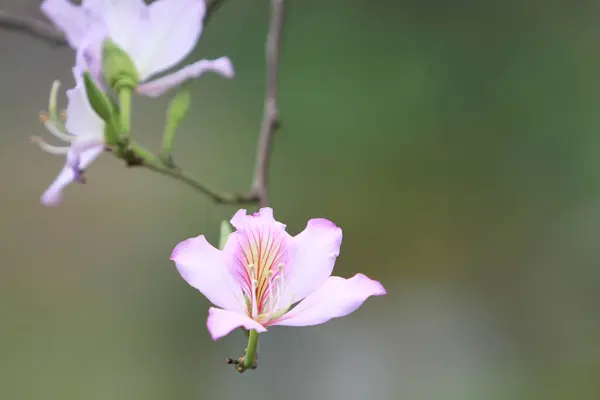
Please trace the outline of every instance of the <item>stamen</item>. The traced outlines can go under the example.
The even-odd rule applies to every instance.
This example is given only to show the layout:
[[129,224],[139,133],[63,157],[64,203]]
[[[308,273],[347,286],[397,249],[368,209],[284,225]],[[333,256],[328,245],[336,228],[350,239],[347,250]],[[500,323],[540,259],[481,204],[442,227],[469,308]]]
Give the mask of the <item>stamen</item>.
[[269,313],[270,315],[273,311],[273,295],[274,297],[272,281],[276,279],[277,277],[274,279],[272,279],[273,275],[273,271],[271,269],[268,273],[268,278],[267,276],[268,282],[268,287],[269,295],[268,293],[269,307]]
[[72,137],[68,134],[61,131],[54,123],[50,121],[45,121],[44,125],[49,132],[58,138],[68,143],[72,142]]
[[64,155],[68,153],[69,147],[67,146],[55,146],[51,145],[44,141],[41,137],[37,136],[30,137],[31,142],[38,145],[42,150],[51,154],[58,155]]
[[280,285],[277,286],[280,286],[280,290],[282,291],[284,287],[284,269],[285,265],[283,264],[279,264],[278,268],[279,272],[278,277],[280,277]]
[[55,80],[52,85],[50,94],[49,99],[49,105],[48,110],[49,116],[52,121],[56,121],[57,120],[56,115],[56,107],[57,101],[58,91],[60,87],[60,82],[57,80]]
[[251,289],[252,293],[251,292],[252,314],[252,318],[256,318],[258,315],[258,308],[257,304],[256,291],[258,283],[258,281],[254,279],[252,279],[252,285]]
[[47,112],[43,111],[42,110],[39,114],[39,116],[40,122],[45,123],[50,120],[50,117]]

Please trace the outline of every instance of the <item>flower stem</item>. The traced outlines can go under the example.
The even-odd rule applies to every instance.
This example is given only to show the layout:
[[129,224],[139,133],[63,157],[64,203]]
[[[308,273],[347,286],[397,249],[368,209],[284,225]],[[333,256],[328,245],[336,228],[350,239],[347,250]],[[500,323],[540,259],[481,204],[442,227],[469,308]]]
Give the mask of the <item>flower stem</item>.
[[165,166],[158,156],[135,142],[129,144],[133,158],[128,160],[126,156],[122,157],[132,166],[136,165],[144,167],[148,169],[186,184],[196,190],[206,195],[217,203],[226,204],[233,204],[252,203],[256,202],[256,198],[249,196],[243,196],[232,194],[221,194],[214,191],[183,172],[181,169]]
[[249,336],[248,343],[244,359],[244,369],[252,369],[256,368],[257,348],[258,350],[259,333],[255,330],[249,330]]
[[119,91],[120,122],[121,138],[126,140],[129,138],[130,132],[131,107],[132,89],[126,87],[122,87]]

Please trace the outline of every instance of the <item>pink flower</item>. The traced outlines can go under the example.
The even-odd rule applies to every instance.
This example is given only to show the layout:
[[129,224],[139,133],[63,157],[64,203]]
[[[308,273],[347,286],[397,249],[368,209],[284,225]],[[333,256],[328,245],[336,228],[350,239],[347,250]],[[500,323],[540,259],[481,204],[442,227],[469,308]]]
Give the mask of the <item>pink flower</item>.
[[70,44],[77,52],[77,63],[81,68],[89,70],[96,81],[100,81],[102,68],[102,46],[105,38],[110,38],[128,54],[136,67],[140,81],[136,89],[138,93],[152,97],[158,96],[189,79],[198,77],[206,72],[212,71],[229,78],[234,74],[233,67],[229,58],[223,57],[213,60],[200,60],[163,77],[150,81],[149,79],[181,62],[194,48],[201,34],[206,8],[204,0],[157,0],[148,5],[142,0],[84,0],[81,6],[75,5],[68,0],[45,0],[40,9],[64,32]]
[[176,246],[171,256],[183,278],[207,297],[218,308],[210,307],[207,326],[213,340],[219,339],[238,327],[263,333],[270,326],[278,325],[291,326],[310,326],[324,323],[333,318],[345,316],[356,310],[368,297],[384,295],[386,291],[380,283],[360,274],[348,279],[331,275],[342,242],[342,230],[327,219],[311,219],[303,232],[292,238],[285,230],[285,225],[274,220],[272,208],[263,208],[255,215],[246,215],[246,210],[240,210],[231,218],[231,223],[236,229],[229,237],[222,252],[209,244],[203,235],[185,240]]

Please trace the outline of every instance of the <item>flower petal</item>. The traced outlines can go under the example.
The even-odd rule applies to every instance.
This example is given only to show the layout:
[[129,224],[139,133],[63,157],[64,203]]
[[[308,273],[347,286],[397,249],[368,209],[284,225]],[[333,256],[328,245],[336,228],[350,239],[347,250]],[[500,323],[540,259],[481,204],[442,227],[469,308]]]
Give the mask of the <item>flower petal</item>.
[[79,47],[76,52],[76,63],[73,70],[76,80],[86,71],[88,71],[97,85],[101,90],[105,90],[104,86],[104,81],[102,71],[102,48],[104,40],[107,34],[105,27],[101,24],[94,24],[87,32],[83,38]]
[[170,258],[174,261],[182,277],[192,286],[197,289],[212,303],[224,309],[241,312],[245,309],[245,304],[240,287],[232,277],[226,265],[226,254],[210,245],[203,234],[197,237],[188,239],[178,244],[173,251]]
[[142,20],[143,28],[136,32],[138,36],[132,48],[123,47],[132,57],[140,75],[140,80],[143,81],[156,74],[174,66],[183,60],[194,48],[203,28],[203,20],[206,8],[204,0],[162,0],[154,2],[146,8],[147,13]]
[[[41,203],[46,206],[53,207],[60,205],[62,201],[64,188],[74,181],[77,176],[73,167],[68,161],[52,184],[50,186],[44,193],[41,198]],[[89,166],[103,151],[103,147],[96,147],[88,149],[81,154],[79,158],[79,168],[83,170]]]
[[253,329],[260,333],[266,331],[266,328],[246,315],[212,307],[209,310],[207,322],[207,327],[213,340],[217,340],[226,335],[236,328],[241,326],[248,330]]
[[143,27],[143,17],[147,11],[144,0],[103,0],[103,6],[97,10],[99,20],[103,22],[111,39],[130,55],[133,49],[143,37],[145,33]]
[[292,239],[294,248],[291,260],[291,265],[285,267],[284,271],[286,284],[283,289],[284,293],[283,297],[288,303],[300,301],[308,295],[322,286],[331,275],[336,259],[339,254],[342,240],[342,230],[329,220],[320,218],[309,220],[305,229]]
[[[104,149],[105,143],[103,138],[87,137],[78,137],[71,145],[67,154],[67,165],[72,168],[77,176],[78,172],[86,168],[91,161],[89,159],[91,154],[97,154],[91,160],[95,159]],[[89,160],[87,164],[83,161]]]
[[348,315],[357,309],[369,296],[379,296],[387,293],[379,281],[374,281],[362,274],[357,274],[349,279],[334,276],[329,278],[321,288],[307,297],[289,312],[285,314],[280,318],[267,324],[269,325],[300,326],[310,326],[325,323],[331,319]]
[[85,33],[87,23],[85,12],[83,8],[74,4],[68,0],[45,0],[41,6],[41,10],[46,16],[50,20],[63,31],[69,43],[72,48],[76,48],[80,45],[81,40]]
[[182,68],[175,72],[149,82],[140,84],[136,89],[138,93],[151,97],[157,97],[163,94],[172,88],[181,84],[187,80],[192,78],[196,78],[207,72],[215,72],[225,77],[229,78],[233,77],[234,72],[232,64],[228,57],[223,57],[213,60],[201,60]]
[[76,87],[67,91],[68,102],[66,127],[68,132],[74,135],[84,135],[87,137],[92,137],[98,139],[103,139],[105,123],[95,112],[90,105],[82,78],[76,77],[77,83]]
[[258,223],[267,225],[271,224],[277,226],[278,228],[285,229],[286,225],[283,224],[275,220],[272,208],[268,207],[263,207],[258,212],[251,215],[247,215],[247,210],[243,209],[238,210],[229,222],[238,230],[242,230],[247,227]]

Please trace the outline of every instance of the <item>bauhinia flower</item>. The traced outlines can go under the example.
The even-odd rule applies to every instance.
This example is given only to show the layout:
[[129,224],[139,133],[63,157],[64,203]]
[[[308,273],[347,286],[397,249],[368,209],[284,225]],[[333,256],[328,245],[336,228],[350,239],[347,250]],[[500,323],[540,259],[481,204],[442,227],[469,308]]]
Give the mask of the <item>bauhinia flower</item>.
[[185,240],[176,246],[171,256],[183,278],[202,293],[218,308],[210,307],[207,323],[208,330],[215,341],[239,327],[264,333],[269,326],[307,326],[325,323],[333,318],[345,316],[356,310],[368,297],[384,295],[386,291],[380,283],[360,274],[347,279],[331,275],[342,241],[342,230],[327,219],[310,219],[304,231],[293,237],[285,231],[286,226],[275,220],[271,208],[263,208],[257,213],[248,216],[245,210],[239,210],[230,221],[236,229],[229,236],[222,251],[209,244],[203,235]]
[[201,35],[206,8],[204,0],[157,0],[148,5],[142,0],[83,0],[81,7],[76,5],[67,0],[45,0],[40,9],[64,32],[71,46],[77,50],[77,63],[89,70],[96,81],[100,81],[102,68],[102,52],[105,40],[109,39],[127,53],[136,68],[137,92],[152,97],[158,96],[189,79],[197,77],[208,71],[213,71],[225,77],[232,77],[234,73],[230,59],[226,57],[210,60],[200,60],[177,71],[154,80],[147,81],[152,77],[171,68],[180,62],[192,51]]
[[84,183],[83,171],[103,152],[105,145],[105,123],[93,110],[88,100],[82,76],[75,73],[76,86],[66,92],[68,100],[68,104],[66,112],[66,122],[63,129],[56,116],[56,98],[59,85],[58,81],[54,83],[50,96],[49,115],[43,115],[42,120],[48,131],[59,139],[67,143],[67,146],[55,146],[49,144],[39,137],[32,138],[33,142],[38,144],[42,150],[52,154],[66,156],[66,163],[55,180],[44,193],[41,198],[41,203],[47,206],[56,206],[60,204],[63,197],[62,193],[64,188],[73,182]]

